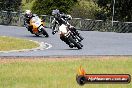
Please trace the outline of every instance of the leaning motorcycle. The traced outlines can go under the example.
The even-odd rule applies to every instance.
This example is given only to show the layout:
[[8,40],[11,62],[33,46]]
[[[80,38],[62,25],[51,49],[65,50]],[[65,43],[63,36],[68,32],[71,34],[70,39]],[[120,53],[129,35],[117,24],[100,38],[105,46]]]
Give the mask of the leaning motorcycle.
[[[71,31],[72,30],[69,30],[68,26],[64,24],[62,24],[61,26],[60,24],[59,31],[60,37],[62,37],[70,43],[68,43],[66,44],[72,44],[72,47],[69,48],[77,47],[78,49],[82,49],[83,46],[79,41],[74,35]],[[71,45],[69,45],[69,46],[70,46]]]
[[30,26],[32,26],[32,34],[36,34],[34,35],[38,36],[43,34],[45,37],[49,37],[49,36],[44,27],[44,22],[37,16],[33,17],[32,18],[30,21]]
[[76,29],[76,28],[69,23],[68,20],[71,20],[73,18],[69,15],[71,17],[69,17],[66,19],[65,20],[68,25],[68,27],[71,31],[73,34],[79,41],[80,42],[84,39]]

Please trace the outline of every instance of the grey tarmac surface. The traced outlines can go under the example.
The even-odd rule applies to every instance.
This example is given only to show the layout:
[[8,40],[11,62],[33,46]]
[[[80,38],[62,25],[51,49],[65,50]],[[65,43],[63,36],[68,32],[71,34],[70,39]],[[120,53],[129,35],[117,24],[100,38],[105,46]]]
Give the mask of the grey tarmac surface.
[[51,48],[43,50],[32,51],[24,52],[16,52],[4,53],[0,53],[0,56],[69,56],[88,55],[132,55],[132,33],[122,33],[106,32],[88,31],[79,31],[84,38],[85,38],[82,42],[83,46],[84,45],[83,49],[79,50],[75,48],[69,48],[68,45],[67,45],[59,39],[59,36],[57,32],[55,35],[52,35],[51,33],[51,29],[46,28],[46,29],[50,36],[49,38],[46,38],[42,36],[41,37],[37,37],[29,32],[27,30],[25,27],[7,26],[0,25],[0,36],[8,36],[20,38],[28,39],[46,43],[51,44],[52,46]]

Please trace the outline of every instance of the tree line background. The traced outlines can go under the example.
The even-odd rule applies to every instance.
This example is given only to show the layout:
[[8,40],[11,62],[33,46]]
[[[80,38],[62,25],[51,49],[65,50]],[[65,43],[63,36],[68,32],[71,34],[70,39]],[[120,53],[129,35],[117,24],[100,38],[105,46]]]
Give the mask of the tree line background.
[[[113,0],[0,0],[0,10],[15,11],[23,11],[27,9],[31,9],[33,13],[40,14],[52,15],[51,14],[52,10],[54,9],[58,9],[63,12],[67,14],[71,14],[73,18],[74,17],[77,17],[87,19],[105,20],[111,20],[112,12]],[[114,0],[116,1],[115,6],[115,11],[114,20],[123,21],[132,21],[132,0]]]

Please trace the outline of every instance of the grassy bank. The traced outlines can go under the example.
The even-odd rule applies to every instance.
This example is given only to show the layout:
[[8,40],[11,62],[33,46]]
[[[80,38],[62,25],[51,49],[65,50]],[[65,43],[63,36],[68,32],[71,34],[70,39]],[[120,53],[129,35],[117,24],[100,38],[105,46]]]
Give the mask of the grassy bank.
[[93,74],[97,73],[98,74],[106,74],[110,73],[115,74],[115,73],[119,74],[123,74],[123,73],[132,75],[132,57],[119,57],[113,56],[115,57],[110,57],[106,56],[108,57],[92,57],[64,58],[20,58],[15,58],[17,59],[12,58],[8,59],[3,59],[5,58],[0,59],[0,88],[81,88],[79,87],[86,88],[132,88],[132,84],[131,83],[129,84],[87,84],[83,86],[79,86],[76,82],[76,76],[78,68],[79,68],[81,64],[82,66],[86,71],[89,74],[93,73]]
[[4,51],[13,50],[28,49],[34,48],[40,46],[36,43],[25,39],[14,38],[10,37],[0,37],[0,51]]

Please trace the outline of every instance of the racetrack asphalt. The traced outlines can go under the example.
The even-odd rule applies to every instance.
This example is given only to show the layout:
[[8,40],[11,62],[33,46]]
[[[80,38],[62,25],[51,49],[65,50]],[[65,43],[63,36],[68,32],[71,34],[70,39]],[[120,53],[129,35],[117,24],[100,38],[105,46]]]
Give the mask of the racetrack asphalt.
[[121,33],[107,32],[89,31],[79,31],[81,35],[85,38],[82,42],[83,46],[84,45],[83,49],[79,50],[75,48],[71,48],[59,39],[59,36],[57,32],[55,35],[52,35],[51,33],[51,29],[46,28],[46,30],[49,34],[49,38],[46,38],[42,36],[38,37],[32,34],[24,27],[8,26],[0,25],[0,36],[8,36],[20,38],[32,40],[40,42],[48,43],[49,44],[53,46],[48,48],[47,49],[34,51],[16,52],[0,53],[0,56],[79,56],[96,55],[132,55],[132,34],[130,33]]

